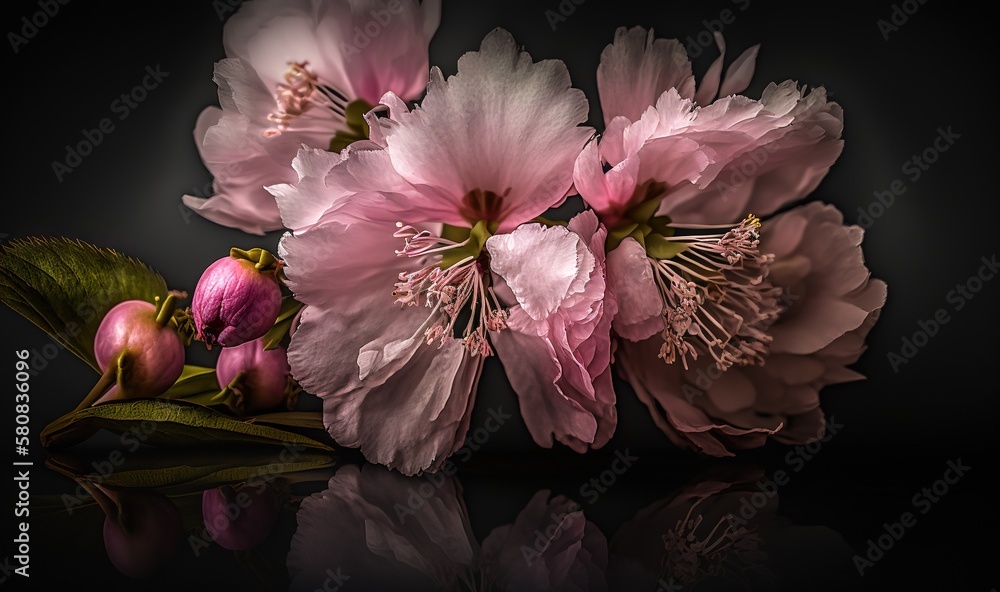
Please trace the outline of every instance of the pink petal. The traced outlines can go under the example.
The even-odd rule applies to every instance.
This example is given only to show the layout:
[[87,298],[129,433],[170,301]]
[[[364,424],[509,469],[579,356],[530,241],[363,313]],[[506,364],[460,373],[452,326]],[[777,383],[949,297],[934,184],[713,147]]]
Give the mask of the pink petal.
[[868,315],[868,312],[852,304],[832,298],[824,298],[820,295],[810,295],[806,300],[796,304],[796,316],[772,326],[771,333],[774,339],[771,345],[771,351],[776,353],[781,352],[800,354],[812,353],[827,345],[848,330],[859,327]]
[[644,248],[632,238],[627,238],[607,256],[608,288],[618,302],[618,312],[613,321],[613,328],[619,336],[632,341],[641,341],[663,330],[661,314],[662,305],[658,289]]
[[317,41],[327,59],[351,86],[340,91],[350,91],[351,98],[360,98],[375,105],[386,91],[391,91],[407,100],[417,99],[423,92],[427,82],[428,62],[428,45],[436,30],[440,20],[440,0],[419,3],[415,0],[403,0],[389,5],[377,0],[356,0],[352,2],[330,2],[326,11],[320,14],[317,20]]
[[713,32],[714,37],[716,44],[719,48],[720,54],[713,62],[699,84],[697,90],[695,97],[695,102],[700,105],[709,105],[716,98],[719,89],[726,48],[723,37],[720,32]]
[[472,190],[490,191],[504,199],[495,218],[501,222],[500,231],[509,230],[537,216],[564,198],[572,183],[573,162],[594,130],[578,126],[587,119],[588,103],[582,92],[571,88],[568,72],[562,62],[551,60],[533,63],[527,53],[520,52],[510,34],[498,28],[485,38],[479,52],[466,53],[459,61],[457,74],[445,80],[438,70],[433,71],[426,98],[418,109],[400,116],[386,139],[394,168],[413,185],[433,187],[415,207],[450,205],[453,212],[463,210],[463,198]]
[[584,198],[587,204],[599,213],[602,220],[613,226],[617,220],[627,209],[636,187],[639,159],[635,157],[627,158],[614,166],[605,173],[599,154],[598,142],[591,142],[584,149],[576,161],[574,168],[574,184],[576,189]]
[[632,386],[640,400],[647,406],[655,423],[674,442],[680,446],[697,450],[711,456],[733,456],[732,450],[758,447],[763,445],[768,435],[773,434],[776,429],[764,427],[741,428],[712,418],[687,401],[681,382],[682,366],[664,364],[657,356],[661,342],[657,336],[638,343],[623,340],[615,357],[623,376]]
[[674,87],[684,98],[694,98],[694,79],[686,52],[678,40],[654,39],[652,30],[647,31],[640,27],[627,28],[621,27],[616,30],[614,42],[606,47],[602,53],[597,75],[598,87],[605,125],[609,123],[615,116],[623,116],[631,121],[637,121],[647,107],[653,104],[662,93]]
[[[365,380],[356,391],[324,397],[324,421],[330,434],[340,445],[359,448],[368,460],[394,468],[407,475],[438,470],[449,456],[462,447],[475,397],[475,387],[482,368],[483,357],[469,357],[459,340],[448,340],[442,348],[421,344],[406,363],[375,387]],[[305,333],[308,319],[304,319],[296,337]]]
[[560,387],[562,369],[555,351],[544,339],[508,330],[492,335],[492,340],[512,387],[517,394],[522,417],[535,442],[540,446],[550,448],[554,439],[571,446],[580,453],[587,451],[587,444],[593,442],[597,431],[597,422],[593,414],[586,410],[581,403],[568,396]]
[[486,247],[490,254],[492,270],[504,278],[516,297],[522,309],[534,320],[543,320],[553,313],[568,296],[584,289],[586,282],[595,266],[594,256],[576,234],[561,226],[547,227],[540,224],[527,224],[519,227],[509,234],[496,235],[487,240]]
[[718,94],[723,97],[737,94],[745,90],[749,86],[754,74],[756,59],[761,45],[756,45],[744,51],[736,60],[734,60],[727,69],[725,77]]
[[409,506],[411,493],[427,481],[422,479],[408,478],[375,465],[344,465],[330,481],[327,489],[304,498],[296,514],[298,525],[291,542],[287,561],[292,591],[321,589],[330,582],[330,571],[339,569],[358,589],[393,589],[422,584],[421,573],[429,581],[457,582],[459,574],[473,567],[478,549],[461,496],[461,488],[456,480],[442,476],[435,480],[434,490],[420,497],[421,504],[414,509]]

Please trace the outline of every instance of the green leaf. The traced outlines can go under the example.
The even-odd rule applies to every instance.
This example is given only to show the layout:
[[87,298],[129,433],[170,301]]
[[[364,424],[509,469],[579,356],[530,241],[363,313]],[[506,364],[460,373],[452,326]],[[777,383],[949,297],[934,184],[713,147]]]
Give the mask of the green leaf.
[[97,369],[93,346],[94,337],[102,319],[109,310],[122,301],[136,299],[153,303],[157,297],[167,297],[166,283],[161,276],[142,263],[112,250],[65,238],[29,238],[14,240],[0,249],[0,300],[38,326],[70,351]]
[[267,425],[252,418],[237,419],[209,408],[179,400],[165,399],[134,399],[125,401],[108,403],[75,411],[58,419],[44,429],[41,434],[41,444],[47,448],[59,448],[80,443],[101,429],[105,429],[132,441],[140,441],[148,445],[174,448],[197,445],[250,445],[255,444],[279,446],[297,445],[313,449],[331,451],[331,447],[308,437]]
[[205,393],[217,394],[221,389],[216,377],[216,369],[191,365],[185,365],[180,376],[171,388],[160,396],[164,398],[179,399]]
[[265,350],[272,350],[278,347],[284,338],[290,331],[293,320],[303,306],[303,304],[294,299],[293,295],[288,294],[283,297],[279,314],[273,326],[262,338]]
[[313,429],[324,430],[322,412],[290,411],[272,413],[256,415],[246,419],[257,423],[261,423],[269,425],[302,429]]
[[170,496],[206,490],[228,484],[267,480],[287,474],[321,469],[335,465],[335,457],[328,453],[307,452],[277,453],[272,447],[270,453],[260,450],[242,451],[238,454],[206,454],[203,450],[173,451],[168,456],[160,455],[154,458],[135,458],[127,454],[123,461],[105,476],[95,472],[96,463],[108,460],[107,456],[92,460],[63,453],[52,454],[46,461],[46,466],[73,479],[92,480],[111,488],[126,488],[157,489]]
[[178,400],[213,408],[228,410],[232,413],[239,414],[239,410],[234,406],[230,405],[228,400],[215,400],[222,390],[218,383],[215,369],[191,365],[185,365],[181,375],[172,387],[162,394],[159,398]]

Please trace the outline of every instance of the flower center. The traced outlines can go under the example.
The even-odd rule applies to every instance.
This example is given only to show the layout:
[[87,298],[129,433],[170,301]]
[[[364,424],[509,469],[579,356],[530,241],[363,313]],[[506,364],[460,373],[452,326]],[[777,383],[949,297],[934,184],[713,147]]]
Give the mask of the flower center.
[[[263,133],[264,137],[273,137],[291,129],[300,117],[314,108],[323,109],[338,123],[344,125],[347,129],[337,130],[330,143],[330,149],[338,151],[354,141],[368,138],[368,127],[362,116],[373,107],[362,99],[352,101],[344,94],[328,84],[324,84],[308,67],[308,61],[301,62],[288,62],[289,69],[284,76],[284,82],[276,85],[275,98],[277,109],[266,117],[274,125]],[[303,129],[301,131],[319,131],[321,130]]]
[[489,191],[476,189],[467,193],[463,198],[460,213],[464,218],[472,223],[479,221],[495,222],[500,220],[503,215],[504,197],[510,191],[509,189],[502,195]]
[[507,327],[508,312],[500,304],[492,288],[488,254],[483,248],[486,241],[496,229],[497,224],[479,220],[472,228],[462,229],[446,225],[440,236],[398,222],[395,237],[404,239],[404,248],[395,252],[399,256],[416,258],[422,266],[415,271],[400,273],[392,294],[400,306],[418,306],[422,303],[431,310],[422,327],[427,345],[439,340],[439,347],[450,337],[460,338],[469,354],[488,356],[494,354],[487,338],[487,331],[501,331]]
[[704,228],[704,226],[684,226],[667,223],[664,233],[652,233],[644,238],[647,254],[663,303],[664,328],[662,335],[664,342],[658,355],[667,363],[681,362],[687,369],[689,357],[696,360],[699,354],[710,354],[717,367],[724,370],[732,366],[762,363],[771,339],[767,331],[781,310],[779,302],[781,291],[766,279],[773,256],[759,252],[760,220],[751,214],[739,224],[723,234],[673,235],[674,230],[685,228]]

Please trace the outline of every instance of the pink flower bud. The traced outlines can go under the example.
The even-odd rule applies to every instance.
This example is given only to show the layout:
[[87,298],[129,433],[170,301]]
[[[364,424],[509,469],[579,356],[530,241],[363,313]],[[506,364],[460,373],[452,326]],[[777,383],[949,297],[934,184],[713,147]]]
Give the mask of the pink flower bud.
[[259,271],[253,262],[243,258],[225,257],[216,261],[205,270],[193,292],[192,311],[198,335],[209,345],[218,344],[224,347],[232,347],[263,336],[275,323],[281,307],[281,293],[279,285],[273,274]]
[[[271,350],[265,350],[263,339],[258,339],[233,347],[224,348],[219,356],[216,369],[219,386],[232,388],[240,398],[243,410],[248,413],[263,411],[275,408],[285,401],[289,393],[289,381],[290,369],[285,348],[281,346]],[[237,378],[236,384],[231,384]]]
[[119,394],[114,398],[153,397],[160,395],[172,386],[182,372],[185,358],[184,346],[175,329],[169,325],[157,322],[157,307],[149,302],[138,300],[130,300],[118,304],[106,314],[97,331],[94,344],[96,360],[101,370],[106,372],[113,367],[117,368],[116,388]]
[[202,499],[202,513],[206,530],[213,540],[223,548],[234,551],[243,551],[253,549],[265,540],[274,529],[278,518],[278,500],[271,488],[266,486],[244,487],[238,492],[231,487],[223,487],[204,491]]

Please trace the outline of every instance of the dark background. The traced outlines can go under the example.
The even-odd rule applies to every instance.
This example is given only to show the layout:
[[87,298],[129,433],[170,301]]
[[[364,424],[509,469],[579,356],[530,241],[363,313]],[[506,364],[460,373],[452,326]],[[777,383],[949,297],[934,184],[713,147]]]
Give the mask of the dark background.
[[[996,374],[999,281],[989,282],[958,312],[946,298],[950,290],[969,279],[997,249],[996,164],[993,29],[989,16],[939,1],[905,3],[914,14],[885,40],[876,21],[891,18],[895,5],[880,1],[849,10],[831,3],[751,2],[654,3],[620,0],[562,1],[564,17],[552,27],[545,11],[560,12],[560,2],[446,2],[442,22],[431,48],[431,63],[452,74],[457,58],[497,26],[507,28],[534,58],[564,59],[575,83],[592,101],[592,126],[601,121],[594,78],[600,54],[619,25],[653,27],[660,37],[695,38],[726,8],[737,16],[723,28],[730,60],[754,43],[762,43],[754,82],[745,94],[756,98],[768,82],[791,78],[810,86],[824,85],[845,111],[845,152],[813,197],[838,205],[852,224],[897,178],[907,189],[867,230],[864,250],[871,273],[889,283],[889,300],[869,339],[869,349],[856,366],[869,380],[824,390],[823,409],[844,427],[781,491],[781,514],[796,523],[824,525],[838,532],[857,553],[911,505],[910,497],[943,475],[947,461],[960,458],[973,468],[859,583],[872,590],[903,586],[987,591],[1000,584],[996,571],[998,513],[995,492],[997,395]],[[230,6],[225,0],[197,6],[68,3],[15,53],[9,43],[3,49],[6,79],[4,237],[66,236],[117,249],[159,269],[173,289],[192,290],[203,269],[233,246],[275,248],[279,233],[260,238],[217,226],[179,207],[182,193],[209,195],[211,178],[200,162],[191,133],[199,111],[217,102],[212,63],[224,57],[221,31]],[[477,535],[510,521],[538,488],[571,494],[627,447],[642,460],[586,513],[609,536],[640,509],[684,483],[698,467],[723,461],[701,461],[670,446],[626,385],[619,382],[620,418],[618,433],[605,450],[585,456],[534,447],[516,414],[459,473]],[[111,568],[99,547],[89,555],[70,555],[58,541],[74,535],[55,528],[36,532],[31,581],[37,586],[100,575],[107,589],[128,589],[131,584]],[[63,352],[32,380],[32,432],[74,407],[97,378],[84,363]],[[255,582],[231,564],[202,562],[171,571],[162,585],[199,588],[198,582],[228,582],[252,589]],[[483,425],[488,407],[518,408],[500,365],[491,359],[483,378],[472,427]],[[115,119],[115,128],[75,170],[58,182],[51,165],[105,117]],[[952,319],[896,373],[886,358],[942,307]],[[5,307],[0,314],[13,367],[13,350],[42,348],[49,340],[41,331]],[[113,101],[142,80],[147,65],[170,73],[123,121],[110,109]],[[904,162],[932,145],[942,127],[961,136],[916,182],[903,171]],[[45,453],[36,445],[33,493],[57,493],[72,483],[39,467]],[[41,10],[35,1],[4,3],[3,31],[21,33],[22,19]],[[785,466],[786,447],[771,445],[740,458],[772,472]],[[694,60],[696,76],[702,74],[717,53],[712,46]],[[12,428],[13,397],[1,408]]]

